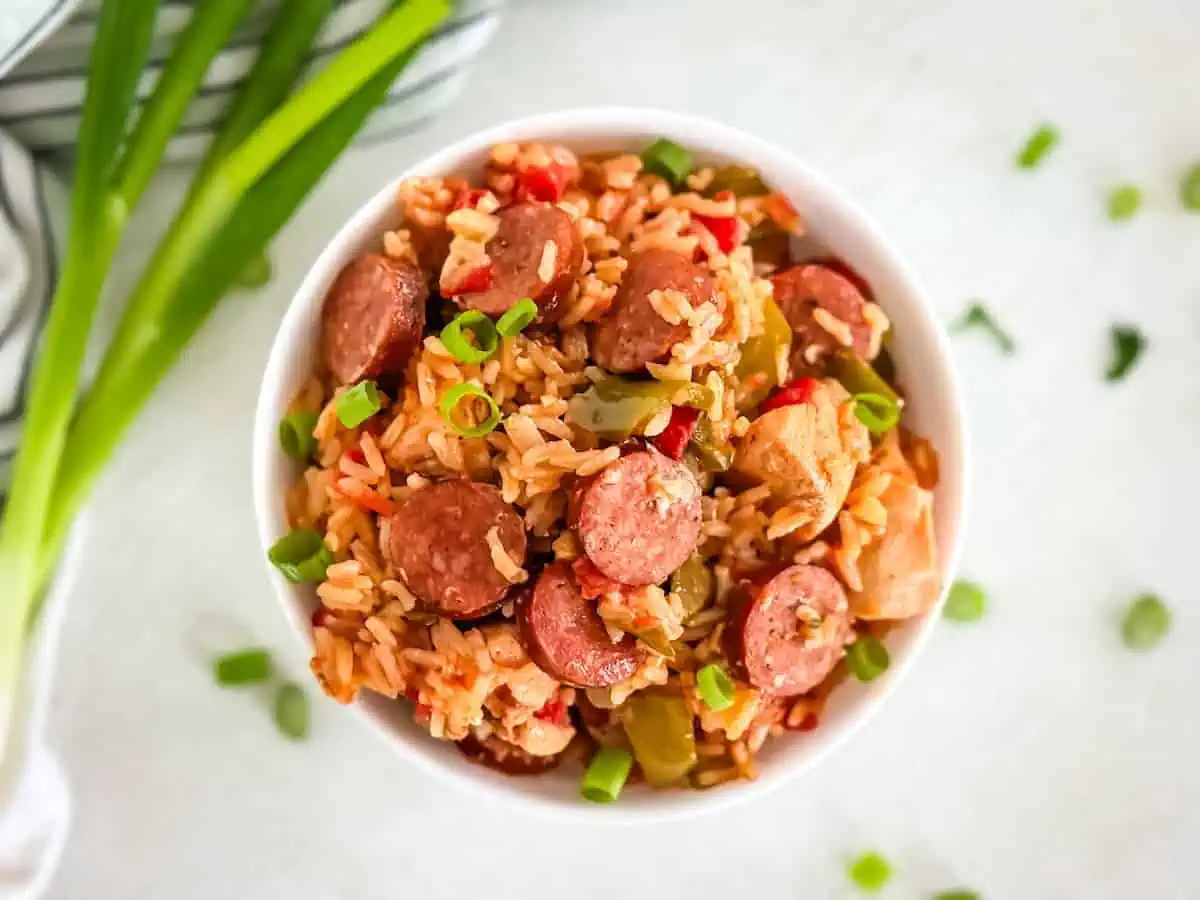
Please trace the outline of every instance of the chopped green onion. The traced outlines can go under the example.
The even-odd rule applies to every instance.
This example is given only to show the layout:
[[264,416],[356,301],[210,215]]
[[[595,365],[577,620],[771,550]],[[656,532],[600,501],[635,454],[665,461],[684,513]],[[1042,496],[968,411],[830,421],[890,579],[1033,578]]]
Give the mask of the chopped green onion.
[[256,289],[266,286],[270,281],[272,274],[272,268],[270,260],[265,251],[261,251],[254,256],[245,267],[241,269],[234,281],[234,286],[243,289]]
[[296,529],[281,538],[269,549],[268,558],[288,580],[297,583],[309,582],[318,583],[324,580],[326,570],[335,560],[333,554],[325,544],[322,536],[315,531],[308,529]]
[[862,855],[850,865],[849,875],[854,884],[863,892],[873,893],[879,891],[891,879],[892,869],[887,860],[877,853],[869,852]]
[[1185,209],[1195,212],[1200,212],[1200,163],[1196,163],[1185,172],[1180,184],[1180,199]]
[[351,428],[358,426],[378,412],[381,406],[377,385],[373,381],[365,380],[353,386],[338,397],[336,405],[337,418],[344,427]]
[[[494,354],[499,345],[497,330],[491,319],[485,314],[477,310],[466,310],[458,315],[442,329],[440,336],[442,343],[457,361],[466,364],[482,363]],[[470,332],[476,341],[473,345],[466,337],[464,330]]]
[[318,444],[313,434],[318,418],[317,414],[309,411],[298,411],[289,414],[280,421],[279,430],[279,438],[282,449],[289,457],[302,462],[310,460]]
[[293,740],[301,740],[307,738],[309,731],[309,708],[307,696],[299,686],[291,682],[281,685],[275,696],[274,709],[274,719],[277,727],[282,734]]
[[893,400],[880,394],[872,393],[860,393],[854,395],[855,405],[854,409],[855,415],[868,429],[872,434],[879,435],[886,433],[898,423],[900,418],[900,406]]
[[874,680],[886,671],[890,662],[889,654],[883,643],[870,634],[861,634],[847,651],[846,658],[853,673],[858,680],[865,682]]
[[531,298],[524,298],[504,313],[496,323],[496,331],[503,337],[511,337],[521,332],[535,320],[538,313],[538,307]]
[[1125,325],[1116,325],[1111,328],[1112,350],[1112,357],[1105,379],[1111,382],[1123,379],[1139,358],[1146,344],[1145,338],[1136,327]]
[[681,186],[693,168],[693,160],[689,150],[668,139],[660,138],[648,146],[641,155],[645,171],[663,177],[675,187]]
[[1161,600],[1153,595],[1143,595],[1132,604],[1125,615],[1122,625],[1122,634],[1126,646],[1135,650],[1144,650],[1152,648],[1164,638],[1170,627],[1170,613]]
[[236,686],[261,683],[269,680],[273,672],[272,660],[268,651],[260,648],[252,648],[227,654],[219,658],[214,665],[214,672],[217,683],[224,686]]
[[1142,197],[1140,189],[1133,185],[1122,185],[1113,189],[1109,194],[1107,203],[1108,215],[1111,220],[1117,221],[1129,219],[1137,212],[1140,206]]
[[[481,388],[471,383],[460,383],[447,390],[439,401],[438,408],[443,418],[458,435],[467,438],[481,438],[494,430],[501,420],[501,414],[498,406],[488,393]],[[489,408],[489,413],[484,420],[473,426],[464,426],[455,421],[454,412],[460,402],[464,397],[477,397],[485,401]]]
[[724,670],[718,665],[710,663],[701,668],[696,675],[696,683],[698,692],[702,701],[712,710],[724,710],[733,704],[736,693],[736,688],[734,682]]
[[951,325],[951,331],[956,333],[975,327],[981,328],[990,333],[1003,353],[1010,356],[1015,350],[1015,343],[1009,334],[1001,328],[995,319],[985,307],[980,302],[973,302],[958,321]]
[[1029,138],[1017,157],[1017,167],[1028,169],[1036,167],[1046,156],[1059,141],[1059,133],[1053,126],[1043,125]]
[[967,581],[957,581],[951,586],[944,609],[944,615],[950,620],[964,623],[977,621],[984,614],[986,607],[986,596],[982,588],[977,584]]
[[934,900],[981,900],[980,896],[977,892],[966,890],[952,890],[939,893],[934,898]]
[[616,800],[623,787],[632,767],[633,757],[628,751],[617,747],[601,746],[592,757],[584,776],[580,792],[584,798],[595,803],[610,803]]

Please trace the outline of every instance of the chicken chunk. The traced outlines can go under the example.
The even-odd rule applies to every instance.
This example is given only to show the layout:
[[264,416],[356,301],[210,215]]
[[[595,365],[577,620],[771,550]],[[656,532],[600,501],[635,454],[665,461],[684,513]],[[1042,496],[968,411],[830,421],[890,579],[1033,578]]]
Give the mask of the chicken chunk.
[[879,539],[868,544],[858,562],[863,589],[848,594],[850,610],[854,616],[865,619],[899,620],[917,616],[929,610],[937,601],[941,587],[933,523],[933,494],[921,487],[911,466],[902,454],[897,434],[894,430],[885,439],[879,450],[877,465],[892,475],[891,482],[879,498],[887,513],[885,532]]
[[771,487],[773,492],[810,516],[809,521],[793,533],[801,540],[812,539],[833,522],[846,499],[858,464],[869,456],[870,443],[867,429],[854,417],[849,394],[834,380],[824,380],[817,385],[808,402],[780,407],[763,414],[752,423],[737,449],[733,466],[736,470]]

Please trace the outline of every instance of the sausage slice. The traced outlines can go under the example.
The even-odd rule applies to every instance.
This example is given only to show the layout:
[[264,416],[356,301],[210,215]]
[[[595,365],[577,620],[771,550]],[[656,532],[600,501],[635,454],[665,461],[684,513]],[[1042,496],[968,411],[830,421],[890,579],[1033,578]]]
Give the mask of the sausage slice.
[[568,563],[556,562],[544,569],[532,591],[524,594],[518,602],[517,616],[526,652],[543,671],[562,682],[578,687],[607,687],[631,677],[645,659],[645,652],[631,635],[625,635],[617,644],[612,641],[592,602],[583,597],[574,580]]
[[852,338],[851,348],[859,357],[866,358],[870,348],[871,328],[862,314],[866,300],[857,286],[848,278],[826,265],[808,263],[796,265],[771,277],[775,301],[792,327],[795,336],[790,359],[793,375],[817,371],[819,358],[842,346],[836,338],[816,321],[814,314],[818,308],[825,310],[835,319],[849,327]]
[[590,561],[607,577],[626,585],[660,584],[690,556],[699,542],[701,519],[701,489],[694,475],[685,465],[648,448],[622,456],[573,490],[568,516]]
[[646,363],[662,360],[669,356],[672,347],[689,336],[690,328],[686,321],[673,326],[650,303],[650,293],[656,290],[674,290],[684,293],[693,309],[715,298],[722,309],[723,303],[714,291],[712,280],[704,270],[682,255],[668,250],[650,249],[632,255],[614,299],[613,307],[597,324],[593,334],[592,355],[602,367],[614,372],[632,372],[643,368]]
[[521,518],[501,497],[496,487],[465,480],[452,480],[429,486],[411,495],[387,522],[385,552],[425,611],[453,619],[472,619],[484,616],[500,604],[512,586],[494,566],[486,534],[495,527],[501,543],[513,561],[522,566],[526,556],[526,536]]
[[366,254],[352,261],[340,272],[326,295],[322,315],[322,348],[325,364],[339,383],[347,384],[403,370],[413,352],[419,347],[425,322],[425,308],[428,292],[425,274],[413,263],[377,254]]
[[583,239],[575,223],[567,213],[555,206],[526,202],[506,207],[495,214],[499,221],[498,231],[485,247],[492,264],[492,283],[486,290],[458,295],[454,298],[461,306],[479,310],[491,316],[498,316],[524,298],[531,298],[539,307],[538,322],[553,322],[561,313],[559,306],[580,274],[584,257]]
[[761,585],[745,584],[735,601],[733,618],[725,633],[726,653],[740,676],[754,686],[773,696],[793,696],[809,692],[826,678],[843,655],[845,646],[852,636],[846,592],[834,576],[821,567],[794,564]]

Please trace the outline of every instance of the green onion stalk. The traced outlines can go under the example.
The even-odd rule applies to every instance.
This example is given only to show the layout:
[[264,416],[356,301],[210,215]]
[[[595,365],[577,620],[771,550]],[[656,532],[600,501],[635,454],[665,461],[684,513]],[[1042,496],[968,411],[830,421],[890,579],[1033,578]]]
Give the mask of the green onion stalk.
[[80,127],[67,250],[27,400],[27,414],[0,533],[0,746],[6,746],[22,665],[26,625],[43,577],[38,564],[49,506],[79,386],[88,337],[105,278],[131,211],[138,203],[213,56],[228,40],[250,0],[209,0],[198,7],[126,140],[124,132],[153,33],[158,0],[111,0],[102,7],[90,59],[88,86]]

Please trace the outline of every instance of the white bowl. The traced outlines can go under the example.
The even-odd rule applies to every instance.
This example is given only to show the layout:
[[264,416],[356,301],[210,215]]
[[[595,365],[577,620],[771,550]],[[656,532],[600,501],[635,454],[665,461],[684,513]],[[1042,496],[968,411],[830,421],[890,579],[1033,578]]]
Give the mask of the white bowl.
[[[287,529],[283,498],[298,469],[279,449],[276,428],[285,408],[308,374],[317,345],[322,298],[338,271],[358,253],[378,247],[382,233],[398,222],[396,200],[399,181],[415,175],[479,175],[491,144],[529,139],[563,142],[577,151],[636,150],[662,135],[689,147],[701,163],[739,162],[758,169],[769,184],[791,197],[815,239],[866,277],[895,327],[894,357],[909,398],[905,422],[932,441],[940,456],[941,478],[936,491],[935,519],[944,583],[950,583],[958,555],[967,504],[967,440],[961,396],[946,335],[916,280],[883,235],[846,196],[790,154],[741,131],[700,118],[645,109],[599,108],[544,114],[499,125],[469,137],[395,175],[336,234],[310,270],[283,319],[268,362],[257,409],[253,455],[254,495],[263,554]],[[467,761],[451,743],[434,740],[412,721],[409,706],[365,691],[352,707],[405,758],[476,795],[501,798],[523,808],[548,811],[591,822],[644,822],[711,811],[780,787],[830,754],[892,693],[922,647],[939,615],[940,605],[930,613],[893,631],[886,640],[893,663],[886,676],[867,685],[850,680],[833,692],[819,729],[769,740],[758,757],[759,779],[704,791],[655,791],[643,786],[629,786],[614,805],[594,806],[579,798],[579,770],[570,766],[538,776],[509,777]],[[290,584],[268,566],[272,583],[297,635],[311,647],[310,617],[317,604],[312,586]]]

